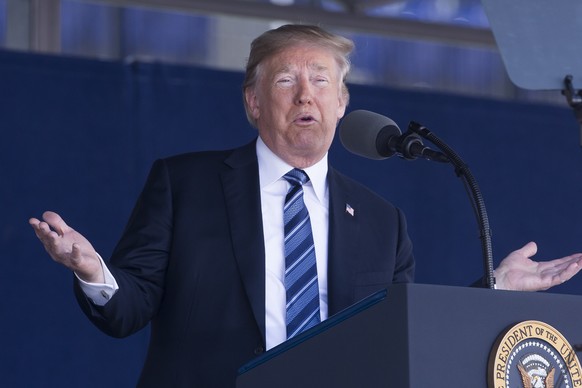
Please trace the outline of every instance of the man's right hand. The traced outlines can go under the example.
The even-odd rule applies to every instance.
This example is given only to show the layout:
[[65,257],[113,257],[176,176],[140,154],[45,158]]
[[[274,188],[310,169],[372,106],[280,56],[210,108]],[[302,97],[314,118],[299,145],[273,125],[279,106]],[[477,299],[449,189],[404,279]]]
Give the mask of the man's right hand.
[[43,221],[32,217],[29,222],[38,237],[53,260],[61,264],[75,272],[79,278],[88,283],[104,283],[104,277],[101,262],[95,250],[89,241],[79,233],[67,225],[61,217],[56,213],[48,211],[42,215]]

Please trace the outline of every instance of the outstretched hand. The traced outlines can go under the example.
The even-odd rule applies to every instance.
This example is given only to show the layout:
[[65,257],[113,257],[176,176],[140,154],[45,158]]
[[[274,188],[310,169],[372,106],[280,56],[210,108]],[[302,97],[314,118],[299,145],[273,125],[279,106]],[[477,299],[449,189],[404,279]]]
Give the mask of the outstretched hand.
[[95,250],[89,241],[79,233],[67,225],[63,219],[56,213],[48,211],[43,214],[43,221],[35,218],[30,218],[29,223],[33,228],[37,236],[53,260],[61,264],[75,272],[80,278],[87,282],[94,283],[104,283],[104,277],[101,263]]
[[521,291],[532,291],[545,290],[557,285],[564,283],[578,273],[582,267],[582,254],[579,253],[545,262],[537,262],[530,259],[537,253],[537,246],[534,242],[530,242],[520,249],[513,252],[504,259],[495,271],[496,285],[498,289],[514,290]]

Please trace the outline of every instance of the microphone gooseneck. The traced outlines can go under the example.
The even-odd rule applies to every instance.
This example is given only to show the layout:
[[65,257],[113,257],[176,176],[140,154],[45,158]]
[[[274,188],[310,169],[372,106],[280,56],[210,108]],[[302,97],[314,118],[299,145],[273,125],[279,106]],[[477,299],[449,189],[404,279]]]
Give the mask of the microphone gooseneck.
[[[484,272],[486,285],[491,289],[495,288],[495,280],[493,270],[493,259],[490,227],[484,201],[476,181],[468,167],[458,155],[447,145],[425,127],[415,122],[410,122],[407,130],[403,135],[395,122],[389,118],[376,113],[364,110],[357,110],[348,114],[341,122],[339,128],[340,139],[345,148],[358,155],[368,158],[378,160],[385,159],[395,155],[407,160],[413,160],[419,157],[430,160],[453,164],[456,174],[462,179],[471,201],[479,225],[483,259]],[[435,151],[425,146],[422,142],[421,137],[428,140],[438,147],[442,152]]]
[[417,134],[430,141],[445,153],[455,168],[456,174],[462,179],[471,200],[472,207],[475,213],[479,227],[481,244],[483,258],[484,280],[487,287],[491,289],[495,289],[495,283],[492,246],[492,232],[490,228],[486,207],[483,197],[476,180],[472,174],[468,166],[453,149],[424,126],[413,121],[409,122],[409,130]]

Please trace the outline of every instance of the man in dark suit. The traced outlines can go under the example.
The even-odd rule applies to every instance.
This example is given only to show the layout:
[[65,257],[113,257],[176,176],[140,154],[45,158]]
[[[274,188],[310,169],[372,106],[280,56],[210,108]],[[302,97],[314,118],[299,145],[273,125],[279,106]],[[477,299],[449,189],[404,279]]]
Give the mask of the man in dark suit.
[[[115,337],[127,336],[151,323],[151,340],[139,386],[234,387],[237,367],[292,336],[287,330],[289,309],[288,251],[287,213],[290,193],[301,193],[301,205],[307,208],[310,242],[301,259],[309,257],[316,274],[308,287],[314,290],[315,315],[311,323],[323,320],[373,292],[395,283],[413,281],[414,259],[404,217],[396,207],[327,165],[327,155],[338,122],[343,116],[350,97],[345,84],[353,42],[313,26],[288,26],[266,32],[252,43],[243,90],[247,117],[258,130],[258,139],[235,150],[186,154],[156,161],[111,261],[103,261],[89,242],[70,227],[55,213],[45,212],[43,221],[33,218],[29,222],[53,259],[76,272],[75,291],[82,309],[101,330]],[[496,272],[499,288],[540,289],[565,281],[579,271],[581,256],[577,254],[545,263],[536,263],[529,259],[536,251],[532,242],[505,259]],[[286,177],[290,171],[308,180],[298,186]]]

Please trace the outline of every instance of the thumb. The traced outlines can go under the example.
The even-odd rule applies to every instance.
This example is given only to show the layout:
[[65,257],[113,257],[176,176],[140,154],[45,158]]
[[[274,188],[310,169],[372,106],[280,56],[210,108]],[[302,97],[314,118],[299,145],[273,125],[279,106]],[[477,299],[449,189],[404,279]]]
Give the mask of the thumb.
[[71,258],[71,262],[74,267],[78,267],[82,259],[82,255],[81,250],[78,244],[73,242],[72,247]]
[[87,256],[83,256],[80,245],[74,242],[72,249],[69,268],[75,272],[79,278],[88,283],[104,283],[105,281],[104,274],[98,254],[95,252],[94,260]]
[[94,251],[90,250],[89,252],[87,249],[83,250],[84,247],[77,243],[73,243],[70,257],[70,261],[71,265],[75,270],[80,269],[87,266],[91,261],[96,260],[98,261],[98,254]]
[[518,249],[518,252],[524,255],[525,257],[530,258],[534,256],[537,252],[537,245],[536,243],[532,241],[523,246],[522,248]]

